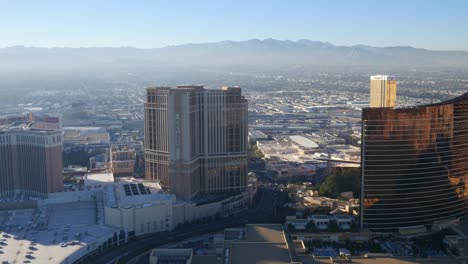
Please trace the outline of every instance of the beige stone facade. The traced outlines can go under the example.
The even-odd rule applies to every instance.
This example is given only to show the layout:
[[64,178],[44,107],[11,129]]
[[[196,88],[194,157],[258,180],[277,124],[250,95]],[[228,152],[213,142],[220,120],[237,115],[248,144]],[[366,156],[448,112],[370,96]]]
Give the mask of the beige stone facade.
[[0,131],[0,197],[8,197],[17,194],[23,194],[26,196],[45,196],[49,193],[63,191],[62,164],[62,135],[61,131],[55,130],[46,130],[29,129],[25,130],[12,130]]
[[165,87],[147,88],[147,102],[145,106],[145,154],[146,170],[145,174],[147,180],[159,180],[163,186],[182,199],[190,199],[194,196],[201,193],[245,191],[247,184],[247,102],[241,94],[241,89],[237,87],[224,87],[218,90],[206,89],[201,86],[190,85],[173,88]]
[[109,150],[109,166],[114,174],[114,175],[118,177],[123,176],[133,176],[135,167],[136,159],[136,152],[134,148],[130,146],[126,145],[112,145]]

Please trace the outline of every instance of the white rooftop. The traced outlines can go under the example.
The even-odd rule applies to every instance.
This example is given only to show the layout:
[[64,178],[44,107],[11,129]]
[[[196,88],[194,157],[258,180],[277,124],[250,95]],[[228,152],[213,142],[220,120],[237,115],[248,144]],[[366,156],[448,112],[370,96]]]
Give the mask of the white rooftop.
[[114,177],[113,173],[109,172],[102,172],[98,173],[89,173],[85,175],[84,180],[85,186],[91,186],[102,185],[112,183],[114,183]]
[[301,163],[309,161],[315,161],[315,157],[311,154],[300,154],[295,147],[288,143],[288,144],[282,142],[272,141],[262,141],[258,146],[259,150],[267,156],[274,159],[278,159],[280,161]]
[[386,75],[372,75],[371,77],[370,75],[370,80],[395,80],[395,77],[394,76]]
[[[94,249],[95,242],[110,238],[118,230],[112,227],[96,224],[96,214],[95,203],[90,201],[77,202],[49,205],[40,209],[19,210],[10,212],[0,212],[0,240],[5,239],[0,245],[0,262],[6,261],[8,263],[62,263],[67,257],[71,264],[81,252],[86,252]],[[71,257],[74,253],[79,253],[76,255]]]
[[74,131],[92,132],[106,132],[106,129],[102,127],[98,127],[74,126],[64,126],[63,129],[65,131],[71,131],[76,130]]
[[319,146],[318,144],[311,140],[302,136],[294,135],[295,136],[290,136],[290,138],[293,142],[302,146],[306,148],[318,148]]
[[142,180],[138,180],[131,178],[133,179],[127,179],[121,180],[113,185],[106,186],[105,197],[105,205],[111,207],[126,207],[141,206],[146,204],[150,204],[162,200],[170,200],[175,199],[175,195],[166,194],[162,189],[158,182],[151,182]]

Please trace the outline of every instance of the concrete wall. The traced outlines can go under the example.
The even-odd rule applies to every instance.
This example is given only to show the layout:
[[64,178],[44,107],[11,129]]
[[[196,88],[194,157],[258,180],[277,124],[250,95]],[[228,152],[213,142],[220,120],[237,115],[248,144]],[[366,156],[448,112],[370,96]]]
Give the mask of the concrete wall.
[[146,206],[118,208],[105,207],[105,224],[118,227],[128,232],[131,231],[135,231],[135,235],[137,236],[150,233],[159,232],[173,229],[173,215],[172,200],[163,200],[156,204],[149,204]]
[[174,205],[174,214],[173,223],[174,227],[181,224],[193,221],[197,219],[214,216],[218,213],[222,213],[222,206],[221,202],[212,203],[198,206],[192,203],[179,203]]
[[174,204],[173,211],[173,226],[175,227],[179,224],[190,222],[194,220],[209,217],[213,217],[218,214],[221,216],[227,216],[234,213],[238,212],[242,206],[248,207],[250,203],[250,197],[248,191],[241,194],[233,197],[232,197],[216,202],[202,205],[198,206],[192,203],[187,202]]
[[102,195],[102,190],[93,190],[89,191],[87,190],[83,190],[85,191],[67,192],[51,193],[49,194],[47,199],[38,200],[38,207],[43,206],[49,204],[58,204],[75,202],[82,201],[93,201],[95,196],[96,197],[101,197]]
[[118,234],[117,232],[113,233],[110,233],[95,240],[89,245],[88,246],[84,246],[77,250],[67,257],[63,259],[58,263],[62,264],[68,264],[73,263],[81,258],[94,251],[100,246],[104,244],[107,240]]
[[23,209],[28,209],[37,208],[37,201],[35,200],[25,200],[27,201],[22,201],[4,202],[0,202],[0,211],[16,210]]

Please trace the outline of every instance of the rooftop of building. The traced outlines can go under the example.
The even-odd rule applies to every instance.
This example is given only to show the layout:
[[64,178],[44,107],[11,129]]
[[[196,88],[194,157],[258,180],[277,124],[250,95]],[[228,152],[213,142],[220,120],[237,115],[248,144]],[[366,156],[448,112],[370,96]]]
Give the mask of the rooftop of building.
[[[0,211],[0,241],[0,261],[8,261],[8,263],[49,263],[63,263],[67,257],[72,264],[76,255],[80,256],[97,248],[100,244],[113,236],[119,229],[104,224],[104,211],[97,209],[102,206],[101,199],[96,203],[93,198],[104,196],[104,204],[109,202],[109,196],[115,199],[114,204],[121,206],[145,206],[161,199],[172,199],[173,196],[162,193],[161,188],[157,182],[147,182],[125,177],[115,184],[112,173],[104,172],[100,173],[91,173],[86,176],[86,180],[93,181],[103,187],[70,192],[50,193],[48,198],[37,201],[38,209],[7,211]],[[128,186],[131,193],[130,197],[126,195],[124,186]],[[139,187],[141,182],[143,188]]]
[[193,255],[193,249],[189,248],[159,248],[157,249],[153,249],[150,254],[150,258],[153,257],[157,257],[155,264],[188,264],[186,263],[195,264],[219,264],[219,262],[216,255]]
[[371,77],[370,75],[370,80],[395,80],[395,77],[394,76],[386,75],[372,75]]
[[329,220],[329,216],[327,215],[312,215],[311,218],[321,220]]
[[313,161],[315,158],[311,155],[307,154],[301,155],[291,144],[287,144],[283,142],[271,141],[263,141],[257,145],[260,151],[270,158],[276,159],[280,161],[302,163],[308,161]]
[[95,241],[109,238],[119,230],[108,226],[100,225],[96,223],[96,211],[94,202],[81,201],[77,202],[50,205],[40,209],[18,210],[10,212],[6,211],[0,212],[0,230],[1,238],[5,239],[0,250],[0,260],[9,263],[60,263],[74,253],[80,250],[94,250],[93,245]]
[[10,132],[19,133],[30,133],[32,132],[36,134],[46,134],[48,135],[61,133],[61,131],[59,130],[38,128],[33,126],[34,122],[35,121],[16,121],[6,125],[0,125],[0,133],[6,133]]
[[33,121],[15,121],[8,124],[3,125],[0,129],[5,130],[26,130],[31,128],[32,122]]
[[236,242],[231,245],[230,249],[231,259],[230,258],[232,264],[243,264],[247,263],[268,264],[287,264],[292,263],[289,254],[287,243],[244,243],[242,242],[238,243]]
[[231,243],[229,248],[230,252],[230,263],[234,264],[247,263],[262,263],[275,264],[292,263],[289,251],[288,244],[281,225],[277,224],[249,224],[245,226],[245,240],[233,242]]
[[242,89],[238,86],[222,86],[222,87],[218,89],[212,88],[206,88],[204,84],[184,84],[182,85],[178,85],[174,87],[148,87],[147,90],[151,90],[155,91],[156,90],[175,91],[194,90],[211,91],[232,92],[240,93]]
[[110,148],[112,152],[120,152],[135,151],[135,149],[132,145],[116,144],[112,144],[111,148]]
[[341,220],[352,220],[352,219],[349,215],[345,214],[336,214],[335,213],[334,218]]
[[73,127],[69,126],[67,127],[63,127],[64,134],[63,137],[65,143],[73,143],[71,142],[78,143],[78,142],[85,143],[108,143],[110,139],[109,134],[105,128],[101,127]]
[[[422,263],[433,264],[439,264],[456,263],[455,259],[448,257],[426,258],[402,257],[382,256],[380,257],[351,257],[349,262],[345,262],[348,263],[371,264],[418,264]],[[300,255],[299,258],[302,264],[326,264],[335,263],[328,257],[315,258],[311,255]]]
[[186,88],[195,89],[204,89],[205,84],[187,84],[183,85],[177,85],[176,88],[182,89]]
[[66,126],[62,128],[64,129],[62,130],[67,131],[72,131],[72,130],[84,132],[106,132],[106,130],[104,127],[100,127],[82,126]]
[[151,206],[152,203],[164,200],[173,200],[175,196],[165,193],[158,182],[150,182],[142,180],[138,180],[133,178],[121,178],[120,180],[112,185],[106,186],[105,199],[105,205],[109,207],[121,207],[125,208]]
[[70,165],[68,166],[63,168],[63,173],[70,172],[87,172],[88,168],[83,166],[75,165]]
[[0,119],[14,118],[19,117],[27,117],[31,114],[30,113],[29,111],[20,111],[20,112],[13,110],[12,112],[8,113],[6,113],[0,114]]
[[243,240],[244,238],[244,230],[241,228],[228,228],[224,230],[224,240],[228,241],[239,240]]
[[157,249],[153,249],[150,254],[150,257],[155,257],[156,259],[156,264],[184,264],[189,263],[193,256],[193,250],[188,248],[177,249],[159,248]]
[[114,183],[114,177],[113,173],[109,172],[99,172],[95,173],[87,173],[84,178],[84,182],[85,186],[91,186],[108,184],[110,183]]
[[285,239],[282,225],[274,224],[249,224],[245,226],[245,231],[246,235],[245,239],[249,242],[265,242],[284,243]]
[[256,139],[264,138],[265,139],[269,137],[266,134],[259,130],[250,130],[248,133],[249,137]]
[[217,256],[213,255],[209,255],[205,256],[200,255],[200,256],[197,255],[192,257],[192,263],[190,264],[219,264],[218,259],[217,261]]
[[302,136],[294,135],[292,136],[290,136],[290,138],[293,142],[294,143],[298,144],[303,147],[308,148],[318,148],[319,146],[318,144],[311,140]]
[[367,112],[383,112],[381,113],[390,112],[399,112],[412,111],[416,111],[419,109],[427,107],[434,107],[452,104],[464,103],[468,102],[468,92],[466,92],[466,93],[459,96],[442,102],[419,105],[406,106],[391,108],[364,108],[363,110]]

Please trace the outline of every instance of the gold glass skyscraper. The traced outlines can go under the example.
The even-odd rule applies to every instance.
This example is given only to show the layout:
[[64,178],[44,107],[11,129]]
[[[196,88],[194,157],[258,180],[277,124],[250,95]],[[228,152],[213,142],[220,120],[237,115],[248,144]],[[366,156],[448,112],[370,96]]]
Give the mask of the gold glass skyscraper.
[[362,167],[361,227],[368,229],[384,232],[389,231],[396,231],[400,228],[419,226],[430,227],[439,221],[445,221],[449,219],[464,218],[468,216],[468,160],[465,156],[468,152],[468,93],[454,99],[436,104],[417,106],[406,108],[364,108],[362,114]]
[[383,75],[374,75],[370,77],[370,107],[396,107],[396,97],[397,85],[396,81],[393,76]]

